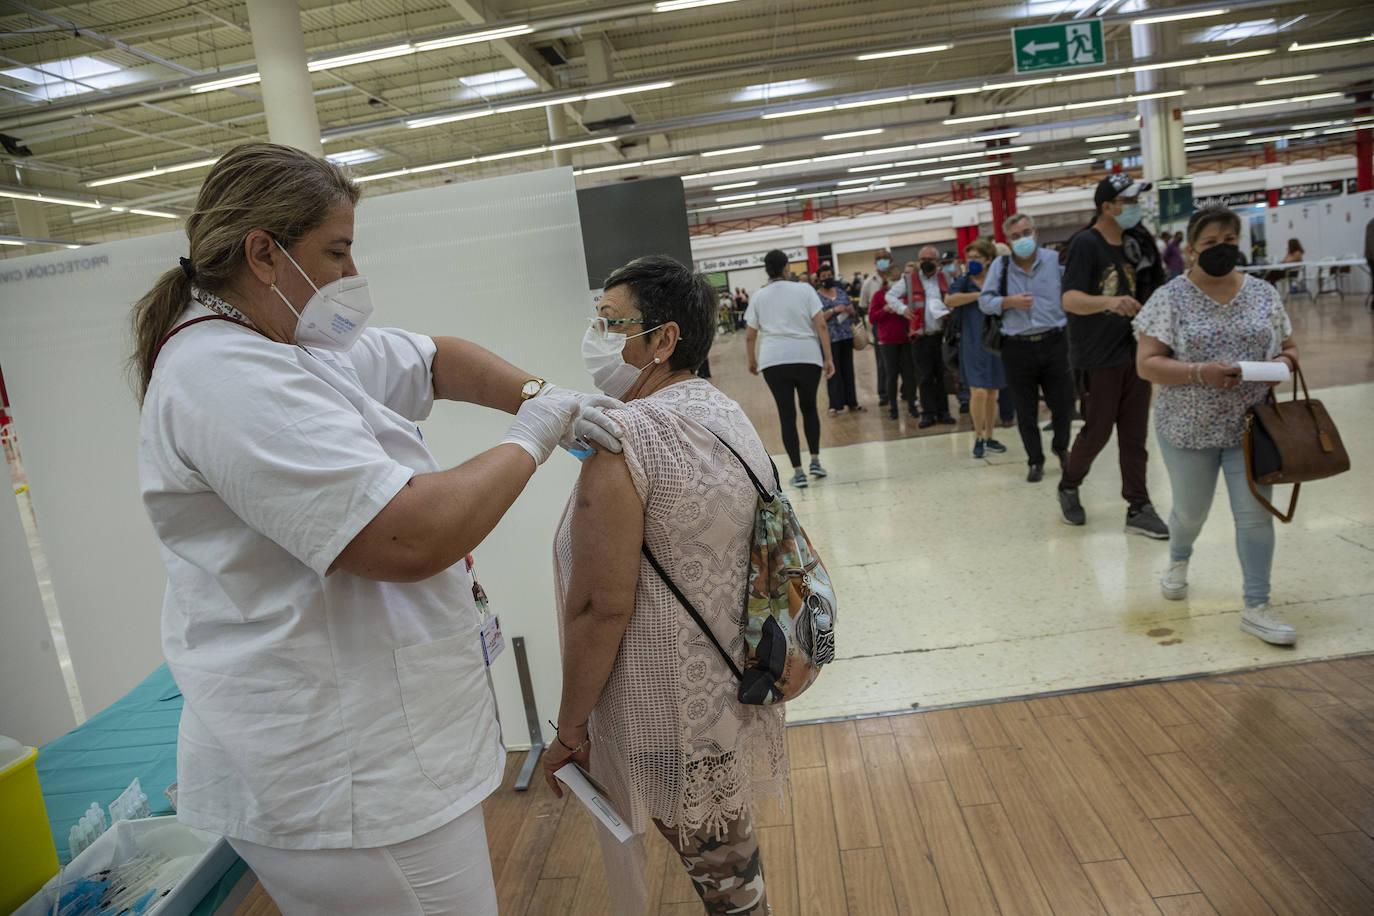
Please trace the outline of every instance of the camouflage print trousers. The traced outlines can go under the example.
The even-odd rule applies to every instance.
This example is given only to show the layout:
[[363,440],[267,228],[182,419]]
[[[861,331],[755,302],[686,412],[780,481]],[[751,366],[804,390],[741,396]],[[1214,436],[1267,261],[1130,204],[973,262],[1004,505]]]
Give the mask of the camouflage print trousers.
[[728,824],[723,836],[716,838],[714,830],[706,829],[688,837],[685,846],[679,846],[679,829],[655,821],[656,827],[678,853],[709,916],[744,914],[763,916],[768,913],[764,876],[757,837],[754,830],[751,812],[746,811],[740,818]]

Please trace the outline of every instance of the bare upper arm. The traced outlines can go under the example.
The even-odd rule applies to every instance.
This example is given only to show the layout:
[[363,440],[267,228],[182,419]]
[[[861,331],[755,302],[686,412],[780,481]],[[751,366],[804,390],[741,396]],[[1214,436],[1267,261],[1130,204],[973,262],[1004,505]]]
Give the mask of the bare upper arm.
[[569,615],[588,613],[601,617],[627,620],[633,611],[643,533],[643,507],[634,486],[624,455],[599,451],[583,463],[571,523],[572,571],[569,584],[567,607]]

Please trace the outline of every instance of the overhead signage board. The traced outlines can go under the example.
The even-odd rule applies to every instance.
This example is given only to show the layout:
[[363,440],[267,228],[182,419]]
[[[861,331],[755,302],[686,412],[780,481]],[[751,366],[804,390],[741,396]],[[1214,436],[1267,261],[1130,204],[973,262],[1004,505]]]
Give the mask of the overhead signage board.
[[[697,260],[695,266],[698,272],[707,273],[761,267],[763,263],[763,258],[766,252],[760,252],[751,254],[717,258]],[[807,250],[804,246],[785,249],[790,262],[807,262]]]
[[1013,28],[1012,35],[1016,72],[1020,73],[1079,66],[1101,65],[1106,62],[1101,19]]

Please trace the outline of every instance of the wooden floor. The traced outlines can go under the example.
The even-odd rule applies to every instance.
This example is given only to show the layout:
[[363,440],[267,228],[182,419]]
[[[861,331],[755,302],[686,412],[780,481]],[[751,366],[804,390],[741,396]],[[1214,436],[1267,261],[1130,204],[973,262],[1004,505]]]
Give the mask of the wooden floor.
[[[1164,916],[1374,914],[1374,655],[1157,684],[788,729],[793,791],[784,811],[768,805],[757,816],[769,895],[775,916],[884,916],[888,914],[1160,914]],[[607,913],[604,872],[588,815],[570,795],[560,802],[541,784],[522,794],[509,789],[524,754],[512,754],[505,785],[484,804],[502,916],[602,916]],[[703,912],[669,844],[655,835],[649,838],[651,915],[684,916]],[[238,907],[239,916],[275,916],[259,887]]]

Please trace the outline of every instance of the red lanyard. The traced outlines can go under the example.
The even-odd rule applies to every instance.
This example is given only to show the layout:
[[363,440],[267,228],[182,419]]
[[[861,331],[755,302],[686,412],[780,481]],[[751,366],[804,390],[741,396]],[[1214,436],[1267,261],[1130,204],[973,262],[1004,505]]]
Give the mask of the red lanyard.
[[155,366],[156,360],[162,349],[173,336],[183,330],[193,325],[203,322],[215,320],[224,320],[249,329],[257,333],[262,333],[259,329],[248,323],[216,313],[216,314],[194,318],[175,327],[166,333],[156,347],[150,361],[149,370],[150,375]]

